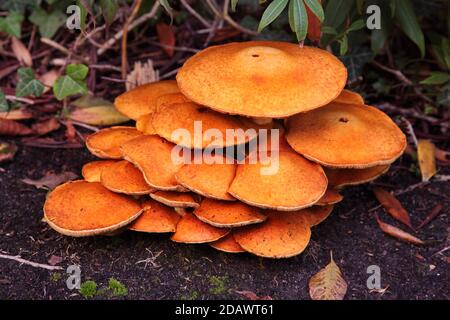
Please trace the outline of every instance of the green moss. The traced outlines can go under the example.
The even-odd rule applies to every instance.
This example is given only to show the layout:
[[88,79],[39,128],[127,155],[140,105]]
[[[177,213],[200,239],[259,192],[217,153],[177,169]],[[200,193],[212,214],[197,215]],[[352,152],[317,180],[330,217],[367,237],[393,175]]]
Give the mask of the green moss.
[[57,282],[61,280],[62,276],[61,273],[57,272],[56,273],[52,273],[50,276],[50,280],[53,282]]
[[80,290],[79,290],[81,295],[85,298],[93,298],[97,293],[97,285],[95,281],[89,280],[81,284]]
[[184,295],[180,297],[180,300],[197,300],[199,297],[199,292],[197,291],[193,291],[188,294],[190,295]]
[[110,278],[108,284],[108,288],[111,292],[113,296],[118,297],[122,297],[127,295],[128,294],[128,290],[125,285],[124,285],[119,281],[113,278]]
[[209,290],[210,293],[218,295],[226,293],[228,290],[226,287],[226,285],[227,277],[211,276],[209,279],[210,283],[213,287]]

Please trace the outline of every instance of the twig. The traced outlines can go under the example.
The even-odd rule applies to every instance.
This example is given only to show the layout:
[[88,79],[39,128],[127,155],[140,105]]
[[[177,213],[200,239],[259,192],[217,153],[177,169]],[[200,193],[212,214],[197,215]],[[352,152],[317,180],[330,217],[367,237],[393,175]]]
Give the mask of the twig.
[[33,105],[34,103],[34,101],[30,99],[26,98],[18,97],[11,95],[7,95],[4,97],[8,100],[13,101],[17,101]]
[[180,0],[181,3],[191,15],[198,19],[206,28],[210,28],[211,26],[211,24],[209,23],[198,13],[188,4],[186,0]]
[[88,59],[85,58],[80,56],[74,55],[73,55],[71,51],[58,43],[50,39],[46,38],[41,38],[40,41],[59,51],[70,57],[72,55],[79,59],[84,63],[89,63]]
[[167,48],[172,49],[176,51],[180,51],[187,52],[196,53],[200,51],[200,50],[187,47],[179,46],[173,46],[160,43],[153,41],[149,41],[149,43],[162,48]]
[[123,33],[121,47],[121,67],[122,79],[125,79],[127,75],[128,64],[127,57],[127,45],[128,29],[130,24],[134,19],[138,12],[141,6],[142,2],[142,0],[135,0],[131,14],[126,21],[123,27]]
[[[128,27],[128,31],[130,31],[139,25],[154,17],[156,14],[158,10],[160,5],[159,1],[155,1],[155,2],[152,8],[148,13],[141,16],[132,22]],[[111,38],[102,45],[102,47],[97,50],[97,55],[99,56],[101,55],[113,46],[118,40],[122,38],[123,34],[123,29],[118,32]]]
[[405,125],[406,126],[406,130],[408,134],[411,138],[412,139],[415,146],[417,149],[418,143],[418,141],[413,128],[411,122],[404,117],[402,115],[401,120]]
[[53,266],[45,264],[42,264],[23,259],[19,255],[15,256],[0,254],[0,258],[12,260],[20,263],[32,266],[32,267],[41,268],[52,271],[57,270],[63,270],[63,268],[58,266]]
[[414,184],[411,185],[406,188],[394,191],[393,194],[393,195],[397,196],[402,194],[407,193],[416,189],[424,186],[428,184],[431,181],[424,181]]
[[[85,128],[86,129],[96,132],[100,129],[94,126],[89,125],[75,120],[71,120],[73,125]],[[65,124],[64,121],[63,123]]]

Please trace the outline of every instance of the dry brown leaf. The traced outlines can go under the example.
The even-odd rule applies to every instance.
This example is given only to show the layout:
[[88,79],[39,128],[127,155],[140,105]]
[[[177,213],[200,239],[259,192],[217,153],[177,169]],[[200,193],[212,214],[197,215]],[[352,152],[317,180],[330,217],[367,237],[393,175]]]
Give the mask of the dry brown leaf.
[[417,153],[419,165],[422,177],[422,181],[428,181],[435,175],[437,171],[436,167],[435,154],[435,146],[430,140],[418,139]]
[[35,123],[32,127],[33,131],[38,135],[44,135],[60,128],[60,123],[55,119],[57,118],[51,118],[49,119],[41,122]]
[[29,185],[32,185],[39,189],[43,188],[44,189],[48,189],[52,190],[53,189],[57,186],[67,181],[76,179],[78,177],[75,173],[71,172],[63,172],[65,173],[58,174],[54,174],[52,173],[45,176],[39,179],[35,180],[34,180],[27,178],[23,179],[22,182]]
[[259,296],[253,292],[251,291],[246,290],[242,291],[236,291],[238,290],[234,291],[238,294],[243,296],[244,297],[249,300],[273,300],[272,297],[268,296]]
[[62,257],[54,255],[51,255],[51,256],[48,260],[49,265],[54,266],[59,264],[63,261]]
[[13,159],[18,149],[16,145],[11,143],[1,142],[0,143],[0,163],[3,162]]
[[385,190],[377,187],[373,191],[376,197],[381,204],[394,218],[408,226],[412,229],[414,229],[412,226],[409,214],[403,207],[401,204],[392,194]]
[[127,76],[126,89],[128,91],[138,86],[158,81],[159,79],[159,74],[157,70],[155,70],[152,59],[149,59],[145,62],[138,62],[140,61],[135,62],[133,70]]
[[11,42],[11,48],[18,61],[23,65],[29,67],[33,66],[32,65],[32,59],[31,55],[29,51],[21,41],[17,38],[13,36]]
[[[307,15],[308,19],[308,27],[307,34],[308,38],[312,41],[319,41],[321,37],[321,23],[320,21],[314,13],[310,10],[308,6],[306,6]],[[320,5],[321,1],[322,0],[317,0]]]
[[343,277],[341,272],[339,268],[334,261],[331,253],[330,263],[326,267],[322,269],[309,280],[309,291],[310,295],[313,300],[342,300],[346,294],[347,288],[347,284]]
[[417,228],[418,229],[419,229],[426,225],[430,222],[440,214],[443,207],[440,203],[433,208],[433,209]]
[[31,119],[33,116],[31,112],[30,112],[25,108],[18,108],[20,109],[16,109],[5,112],[0,112],[0,119],[16,120],[20,120]]
[[418,245],[423,245],[426,243],[425,242],[418,238],[398,228],[384,222],[380,220],[377,214],[376,215],[376,219],[379,226],[382,231],[391,236],[401,240],[407,242]]
[[161,45],[163,45],[162,49],[166,52],[169,57],[172,57],[174,53],[174,47],[176,43],[176,40],[174,32],[172,27],[164,23],[158,23],[156,27],[158,38]]
[[21,123],[11,120],[4,119],[0,119],[0,136],[3,135],[13,136],[28,135],[33,133],[33,130]]
[[54,83],[59,76],[60,75],[58,71],[56,70],[51,70],[39,77],[39,80],[43,83],[45,87],[43,93],[48,93],[46,92],[50,91],[54,84]]

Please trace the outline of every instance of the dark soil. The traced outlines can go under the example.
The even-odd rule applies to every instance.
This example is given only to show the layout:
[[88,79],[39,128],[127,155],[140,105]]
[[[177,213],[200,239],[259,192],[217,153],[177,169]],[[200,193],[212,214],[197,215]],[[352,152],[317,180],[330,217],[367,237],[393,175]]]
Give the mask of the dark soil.
[[[109,278],[116,278],[128,288],[127,299],[239,299],[243,297],[234,291],[249,290],[261,296],[268,295],[275,299],[308,299],[308,279],[328,263],[331,250],[348,283],[347,299],[448,299],[450,294],[448,252],[435,254],[449,245],[448,232],[448,213],[450,206],[450,184],[446,182],[434,182],[406,193],[398,197],[410,214],[414,225],[418,225],[437,204],[443,204],[443,213],[415,235],[423,239],[436,241],[428,246],[420,247],[399,241],[384,234],[379,228],[374,218],[375,211],[385,221],[407,230],[396,222],[381,208],[369,211],[378,205],[369,184],[344,190],[345,200],[336,207],[331,217],[314,229],[310,245],[304,253],[294,258],[279,260],[262,259],[246,254],[227,254],[216,251],[206,245],[184,245],[171,242],[168,235],[156,235],[127,232],[114,237],[72,238],[59,235],[42,222],[42,206],[47,192],[20,182],[24,178],[40,178],[53,169],[56,173],[71,171],[79,174],[83,164],[94,158],[84,149],[44,149],[20,147],[20,151],[12,162],[1,165],[0,176],[0,250],[2,254],[17,255],[34,262],[47,263],[52,255],[62,257],[63,272],[53,272],[21,264],[10,260],[0,259],[0,299],[83,299],[78,290],[69,290],[66,285],[67,274],[64,269],[73,264],[80,264],[82,273],[82,281],[94,280],[100,289],[107,286]],[[396,163],[387,175],[377,181],[387,189],[398,190],[419,182],[419,178],[408,170],[411,161],[405,155],[400,163]],[[370,292],[366,285],[369,265],[378,265],[381,269],[381,285],[388,288],[384,293]],[[158,256],[152,264],[136,263],[153,256]],[[111,298],[111,294],[104,290],[98,298]],[[448,168],[441,168],[441,174],[450,174]]]

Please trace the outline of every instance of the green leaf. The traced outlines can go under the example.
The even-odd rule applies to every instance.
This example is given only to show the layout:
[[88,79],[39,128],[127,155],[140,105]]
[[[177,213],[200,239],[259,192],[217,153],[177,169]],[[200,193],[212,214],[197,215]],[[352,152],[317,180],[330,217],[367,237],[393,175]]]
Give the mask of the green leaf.
[[442,38],[442,42],[441,44],[443,56],[443,59],[446,65],[447,69],[449,69],[450,71],[450,43],[449,39],[446,38]]
[[290,21],[292,17],[292,21],[290,23],[294,28],[297,38],[299,42],[305,39],[307,34],[308,20],[306,9],[303,0],[290,0],[289,9],[290,13],[289,15]]
[[351,33],[349,32],[360,30],[364,28],[365,26],[365,22],[363,21],[365,20],[359,19],[355,21],[349,26],[349,27],[346,31],[346,33]]
[[74,79],[75,80],[84,80],[86,77],[88,73],[89,69],[86,65],[82,64],[69,64],[66,68],[66,75]]
[[449,73],[439,72],[432,72],[429,77],[428,77],[420,82],[421,84],[430,85],[441,85],[446,83],[450,81],[450,75]]
[[381,28],[372,30],[371,37],[371,48],[373,52],[377,54],[383,49],[392,29],[392,17],[391,8],[384,0],[379,0],[374,3],[379,5],[381,10]]
[[354,3],[353,1],[345,0],[327,0],[327,5],[325,10],[325,14],[324,25],[333,27],[336,29],[344,22],[352,7]]
[[21,26],[23,19],[23,15],[20,14],[14,11],[12,11],[4,18],[0,18],[0,31],[2,31],[12,36],[19,38],[21,37]]
[[117,12],[118,8],[118,0],[100,0],[100,4],[102,11],[103,16],[107,24],[108,25],[109,25],[113,22]]
[[322,29],[322,33],[332,35],[336,35],[338,34],[337,30],[332,27],[327,26],[323,26]]
[[0,9],[3,10],[11,12],[15,12],[21,15],[24,15],[26,9],[32,8],[36,6],[38,2],[35,0],[3,0],[1,1],[0,2]]
[[322,23],[325,17],[323,9],[321,5],[318,0],[304,0],[305,3],[311,11],[320,21]]
[[361,15],[363,14],[364,0],[356,0],[356,5],[358,14]]
[[130,119],[118,112],[116,108],[112,105],[100,105],[98,106],[93,106],[85,108],[81,108],[79,107],[72,110],[68,117],[70,119],[89,124],[99,126],[104,126],[115,125],[129,121]]
[[236,10],[236,7],[238,3],[238,0],[231,0],[231,7],[233,12],[237,11]]
[[33,70],[30,68],[20,68],[18,71],[19,81],[16,87],[16,97],[23,97],[33,95],[37,97],[41,96],[44,90],[44,85],[39,81],[35,77]]
[[411,2],[410,0],[396,0],[396,4],[395,15],[402,31],[419,47],[422,58],[425,54],[425,45],[424,36],[419,24]]
[[338,41],[340,45],[340,54],[341,56],[346,54],[348,50],[348,38],[346,34],[344,34],[344,36],[339,40]]
[[85,82],[75,80],[69,76],[65,75],[58,78],[55,82],[53,87],[53,91],[55,96],[58,100],[62,100],[67,97],[72,95],[81,94],[85,94],[88,92],[86,84]]
[[260,32],[271,23],[282,13],[289,1],[290,0],[273,0],[270,4],[265,10],[260,21],[258,28],[258,32]]
[[53,10],[52,12],[48,13],[44,10],[40,8],[36,8],[30,16],[29,19],[31,22],[38,26],[40,35],[46,38],[52,38],[60,27],[65,23],[67,17],[62,11],[58,10]]
[[0,92],[0,112],[8,112],[10,109],[9,105],[6,99],[5,95],[1,90]]

